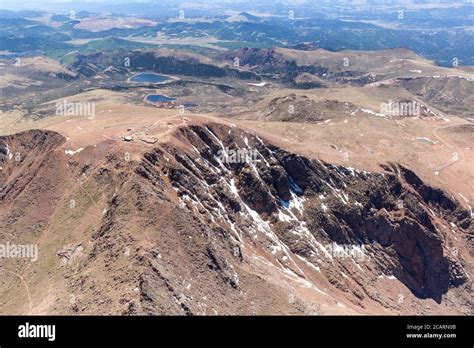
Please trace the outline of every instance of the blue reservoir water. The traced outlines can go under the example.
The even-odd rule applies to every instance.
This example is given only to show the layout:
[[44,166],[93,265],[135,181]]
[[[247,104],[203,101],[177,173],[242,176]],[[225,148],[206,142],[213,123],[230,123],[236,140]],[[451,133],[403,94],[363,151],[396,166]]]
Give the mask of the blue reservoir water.
[[134,76],[130,78],[131,83],[132,82],[149,83],[159,83],[167,81],[172,79],[170,77],[158,74],[152,73],[141,73],[139,74]]
[[147,101],[154,102],[169,102],[177,100],[175,99],[177,98],[168,97],[163,95],[155,94],[151,94],[153,95],[148,95],[146,98]]

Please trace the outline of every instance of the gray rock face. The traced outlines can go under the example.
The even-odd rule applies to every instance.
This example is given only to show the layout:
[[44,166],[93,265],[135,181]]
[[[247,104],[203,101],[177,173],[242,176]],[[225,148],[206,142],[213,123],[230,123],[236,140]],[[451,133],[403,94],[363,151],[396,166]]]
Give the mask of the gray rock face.
[[[253,224],[256,230],[269,228],[269,233],[277,233],[279,240],[295,254],[311,260],[311,255],[319,255],[318,260],[324,260],[318,242],[322,244],[336,243],[366,246],[386,274],[392,274],[412,290],[415,295],[421,298],[434,298],[438,303],[449,288],[463,284],[468,280],[466,273],[457,261],[446,255],[443,234],[439,229],[452,223],[463,229],[472,230],[469,213],[440,190],[426,185],[410,170],[395,164],[384,165],[385,173],[371,173],[304,158],[275,147],[252,135],[217,124],[207,127],[194,127],[181,130],[181,137],[195,149],[193,154],[176,151],[174,155],[177,162],[170,170],[170,181],[181,197],[192,197],[203,206],[202,213],[213,215],[216,221],[221,220],[234,223],[234,227],[246,233]],[[246,149],[257,153],[258,161],[239,163],[226,163],[217,159],[218,150],[226,147],[233,149]],[[299,242],[290,241],[293,233],[300,233]]]
[[[59,238],[53,250],[48,244],[39,244],[44,253],[50,253],[59,266],[45,270],[56,273],[69,292],[79,294],[77,302],[57,310],[62,313],[173,314],[333,314],[340,310],[347,313],[426,313],[428,304],[441,312],[470,313],[469,245],[460,244],[473,236],[470,214],[445,192],[429,186],[409,169],[396,164],[384,164],[382,173],[373,173],[302,157],[272,145],[249,132],[217,123],[178,127],[168,141],[151,146],[128,162],[112,143],[86,149],[75,157],[65,154],[63,137],[55,132],[31,131],[0,138],[0,158],[3,168],[0,172],[0,208],[4,215],[0,222],[0,234],[33,232],[39,242]],[[62,236],[68,233],[69,225],[83,228],[76,245],[62,242]],[[403,306],[396,302],[402,291],[410,299]],[[74,257],[68,254],[71,245],[80,247]],[[457,237],[459,252],[453,253],[453,236]],[[11,153],[21,153],[19,162],[8,157]],[[38,265],[49,259],[39,258]]]

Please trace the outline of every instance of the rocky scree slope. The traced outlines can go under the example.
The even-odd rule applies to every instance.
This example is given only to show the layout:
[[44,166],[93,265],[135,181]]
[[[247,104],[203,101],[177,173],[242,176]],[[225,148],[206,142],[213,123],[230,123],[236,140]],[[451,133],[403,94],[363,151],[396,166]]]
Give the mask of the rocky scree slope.
[[[64,263],[44,266],[41,260],[26,272],[53,279],[58,287],[78,295],[73,305],[63,298],[56,298],[48,311],[61,313],[188,314],[314,313],[314,303],[302,295],[301,301],[288,301],[288,294],[296,292],[297,287],[308,289],[318,296],[346,303],[357,312],[400,312],[400,306],[388,296],[389,290],[377,286],[378,279],[384,276],[397,280],[409,289],[415,299],[431,299],[458,313],[468,313],[470,309],[470,252],[461,242],[473,236],[471,215],[445,192],[427,185],[412,171],[397,164],[385,164],[381,173],[373,173],[302,157],[272,145],[263,139],[235,127],[217,123],[204,123],[178,128],[172,140],[145,151],[138,160],[124,162],[119,150],[110,143],[86,149],[75,157],[67,157],[60,148],[63,138],[56,133],[39,131],[0,138],[0,159],[2,187],[1,200],[3,220],[0,237],[20,233],[18,213],[29,222],[36,213],[21,202],[26,192],[35,205],[46,195],[54,198],[33,235],[46,253]],[[94,202],[103,212],[91,221],[86,214],[69,216],[67,225],[88,226],[79,232],[72,233],[57,216],[62,216],[69,197],[84,193],[85,188],[94,194]],[[45,160],[57,173],[47,191],[32,193],[34,187],[45,180]],[[239,161],[225,160],[221,151],[238,150],[245,155]],[[28,148],[29,155],[16,164],[10,154]],[[350,257],[348,250],[358,251],[363,258]],[[451,253],[453,245],[459,248],[459,253]],[[38,292],[38,301],[47,294]],[[51,236],[46,247],[45,235]],[[452,238],[455,230],[459,242]]]

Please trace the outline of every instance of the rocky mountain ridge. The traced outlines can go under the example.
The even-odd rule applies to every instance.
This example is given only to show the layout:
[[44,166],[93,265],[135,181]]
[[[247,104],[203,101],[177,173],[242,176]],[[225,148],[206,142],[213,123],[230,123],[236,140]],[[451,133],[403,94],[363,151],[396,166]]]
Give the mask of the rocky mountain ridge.
[[[52,299],[47,311],[55,313],[79,313],[170,314],[334,313],[337,309],[347,313],[370,313],[382,310],[388,313],[412,313],[417,310],[426,311],[423,301],[457,313],[470,313],[469,252],[462,240],[472,238],[473,229],[470,214],[445,192],[427,185],[411,170],[396,164],[385,164],[383,172],[373,173],[302,157],[272,145],[256,135],[230,125],[210,122],[179,127],[171,140],[144,150],[134,160],[124,160],[120,150],[110,142],[71,154],[61,149],[63,137],[50,131],[31,131],[1,138],[2,193],[1,198],[1,240],[27,237],[38,242],[43,253],[38,263],[26,268],[21,262],[15,266],[30,281],[42,285],[47,279],[67,293]],[[379,285],[383,281],[396,282],[399,293],[391,293],[391,286]],[[33,297],[40,303],[47,295],[38,289]],[[68,302],[70,294],[80,293],[72,304]],[[32,210],[27,201],[35,202],[39,208]],[[411,299],[400,304],[401,293]],[[9,154],[22,153],[18,161]],[[70,205],[72,198],[76,202],[73,210]]]

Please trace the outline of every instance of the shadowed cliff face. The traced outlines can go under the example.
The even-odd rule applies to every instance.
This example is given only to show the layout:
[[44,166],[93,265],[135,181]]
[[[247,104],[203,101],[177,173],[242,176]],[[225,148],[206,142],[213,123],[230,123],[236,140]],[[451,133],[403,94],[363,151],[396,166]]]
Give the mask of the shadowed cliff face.
[[[255,135],[237,128],[217,123],[204,123],[177,128],[170,140],[145,149],[130,161],[123,161],[122,149],[112,142],[85,149],[72,157],[60,147],[65,138],[53,132],[33,131],[0,138],[0,184],[1,241],[24,238],[39,245],[40,259],[21,272],[31,288],[46,289],[54,284],[57,289],[34,292],[33,304],[41,302],[44,297],[52,295],[50,313],[171,314],[281,314],[334,313],[334,307],[349,313],[398,313],[401,309],[385,280],[410,289],[414,299],[432,299],[462,313],[468,313],[470,294],[466,254],[452,252],[453,233],[459,241],[472,238],[473,231],[470,213],[443,191],[426,185],[415,173],[396,164],[383,165],[384,173],[373,173],[302,157],[274,146]],[[0,287],[1,293],[8,299],[10,287]],[[69,294],[74,294],[76,303],[69,304]],[[295,301],[288,301],[289,294],[297,296]],[[17,264],[19,273],[25,264]],[[17,162],[13,156],[22,154]]]
[[[259,138],[221,125],[185,127],[178,136],[193,149],[190,153],[168,148],[178,163],[168,168],[170,181],[185,205],[195,213],[207,215],[211,223],[220,224],[237,239],[260,231],[267,236],[268,247],[290,252],[306,259],[317,267],[324,265],[330,267],[331,259],[325,256],[325,245],[332,243],[363,246],[385,274],[391,274],[411,289],[416,296],[423,298],[431,297],[440,303],[443,294],[450,288],[464,284],[468,279],[460,264],[449,255],[444,244],[444,230],[452,225],[472,232],[470,214],[442,191],[426,185],[409,169],[394,164],[384,165],[385,173],[370,173],[301,157],[270,145]],[[217,155],[223,152],[237,153],[239,149],[247,149],[248,159],[233,161]],[[163,155],[155,152],[156,160]],[[256,154],[253,160],[249,156],[252,152]]]

